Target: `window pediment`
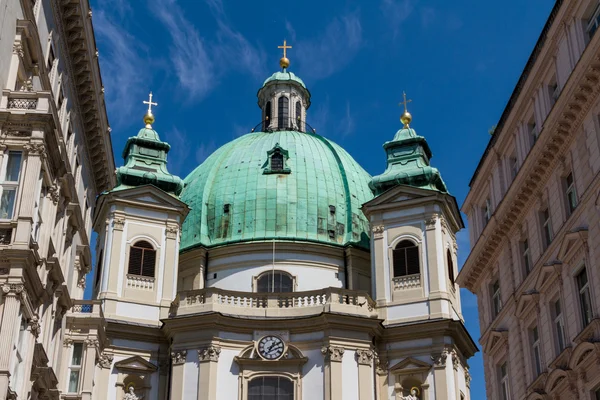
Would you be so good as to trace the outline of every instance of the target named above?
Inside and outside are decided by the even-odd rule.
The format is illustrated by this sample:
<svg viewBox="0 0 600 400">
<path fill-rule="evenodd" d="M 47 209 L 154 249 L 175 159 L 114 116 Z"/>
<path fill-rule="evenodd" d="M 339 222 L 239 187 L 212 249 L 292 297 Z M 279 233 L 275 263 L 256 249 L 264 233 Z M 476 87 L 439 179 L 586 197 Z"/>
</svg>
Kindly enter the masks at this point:
<svg viewBox="0 0 600 400">
<path fill-rule="evenodd" d="M 493 356 L 502 349 L 508 346 L 508 330 L 492 330 L 489 335 L 484 341 L 483 348 L 484 346 L 484 351 L 488 353 Z"/>
<path fill-rule="evenodd" d="M 562 262 L 558 260 L 554 260 L 544 264 L 539 271 L 538 275 L 536 278 L 534 286 L 538 292 L 544 292 L 548 290 L 549 286 L 558 278 L 560 273 L 560 269 L 562 266 Z"/>
<path fill-rule="evenodd" d="M 516 316 L 520 319 L 525 319 L 529 313 L 533 311 L 539 299 L 539 292 L 532 290 L 522 294 L 517 305 Z"/>
<path fill-rule="evenodd" d="M 588 232 L 587 228 L 578 228 L 570 232 L 565 235 L 561 244 L 558 255 L 558 259 L 566 263 L 570 262 L 572 260 L 578 256 L 581 251 L 585 249 L 584 245 L 587 241 L 588 236 Z"/>
<path fill-rule="evenodd" d="M 134 356 L 129 358 L 122 360 L 114 364 L 115 368 L 123 372 L 146 373 L 150 373 L 154 372 L 158 370 L 157 366 L 139 356 Z"/>
<path fill-rule="evenodd" d="M 390 372 L 397 375 L 405 375 L 428 372 L 431 369 L 432 365 L 428 363 L 411 357 L 407 357 L 390 368 Z"/>
</svg>

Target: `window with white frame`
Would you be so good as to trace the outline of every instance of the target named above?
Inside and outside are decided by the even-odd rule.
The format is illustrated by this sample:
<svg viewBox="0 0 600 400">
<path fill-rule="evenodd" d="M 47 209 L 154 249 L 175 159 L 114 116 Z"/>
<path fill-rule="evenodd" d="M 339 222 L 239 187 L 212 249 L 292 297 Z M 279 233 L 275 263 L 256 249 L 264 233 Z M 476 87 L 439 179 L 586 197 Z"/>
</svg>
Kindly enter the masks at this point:
<svg viewBox="0 0 600 400">
<path fill-rule="evenodd" d="M 567 212 L 569 216 L 571 215 L 577 206 L 578 203 L 576 189 L 572 173 L 569 173 L 564 179 L 565 195 L 567 206 Z"/>
<path fill-rule="evenodd" d="M 500 392 L 501 400 L 510 400 L 510 391 L 509 378 L 507 362 L 503 362 L 498 368 Z"/>
<path fill-rule="evenodd" d="M 540 213 L 541 222 L 542 226 L 543 242 L 545 247 L 549 246 L 553 239 L 553 234 L 551 221 L 549 209 L 545 207 Z"/>
<path fill-rule="evenodd" d="M 591 15 L 587 25 L 586 27 L 586 31 L 590 39 L 592 37 L 598 28 L 600 24 L 600 4 L 598 4 L 595 8 Z"/>
<path fill-rule="evenodd" d="M 266 399 L 273 400 L 294 400 L 294 383 L 286 377 L 280 376 L 261 376 L 263 377 L 258 377 L 251 380 L 248 385 L 248 400 L 262 400 Z"/>
<path fill-rule="evenodd" d="M 26 343 L 25 338 L 28 333 L 27 328 L 28 324 L 26 318 L 21 318 L 21 322 L 18 326 L 18 336 L 13 348 L 14 355 L 12 363 L 10 382 L 10 387 L 15 391 L 20 390 L 24 376 L 23 372 L 24 366 L 23 362 L 25 357 L 26 347 Z"/>
<path fill-rule="evenodd" d="M 541 374 L 542 370 L 541 354 L 540 345 L 540 341 L 539 332 L 537 326 L 534 326 L 530 331 L 531 352 L 534 377 L 534 379 Z"/>
<path fill-rule="evenodd" d="M 501 292 L 499 280 L 497 280 L 492 284 L 491 288 L 492 294 L 492 301 L 493 317 L 496 317 L 500 312 L 502 308 Z"/>
<path fill-rule="evenodd" d="M 560 354 L 564 350 L 566 346 L 565 337 L 565 332 L 564 319 L 561 304 L 559 299 L 552 303 L 552 314 L 554 325 L 554 333 L 556 341 L 557 350 L 557 354 Z"/>
<path fill-rule="evenodd" d="M 519 168 L 518 163 L 517 157 L 515 156 L 513 156 L 509 158 L 509 164 L 510 168 L 511 178 L 513 180 L 515 179 L 518 173 Z"/>
<path fill-rule="evenodd" d="M 83 343 L 77 342 L 78 343 L 73 343 L 70 363 L 69 366 L 69 370 L 68 393 L 77 393 L 79 389 L 80 376 L 82 363 L 83 353 Z"/>
<path fill-rule="evenodd" d="M 1 189 L 0 202 L 0 219 L 12 219 L 13 217 L 17 192 L 18 187 L 22 161 L 22 152 L 18 151 L 10 151 L 4 154 L 0 172 L 0 185 Z"/>
<path fill-rule="evenodd" d="M 487 198 L 486 199 L 483 211 L 484 227 L 486 226 L 491 218 L 492 211 L 491 210 L 491 205 L 490 200 L 491 199 Z"/>
<path fill-rule="evenodd" d="M 47 194 L 47 188 L 43 184 L 43 172 L 40 172 L 40 177 L 39 177 L 37 193 L 34 208 L 33 218 L 32 237 L 35 242 L 38 242 L 43 221 L 44 200 Z"/>
<path fill-rule="evenodd" d="M 538 129 L 535 122 L 534 121 L 530 121 L 527 125 L 528 132 L 530 136 L 531 140 L 531 146 L 533 146 L 537 140 L 539 135 Z"/>
<path fill-rule="evenodd" d="M 580 312 L 581 314 L 583 327 L 585 327 L 591 322 L 592 318 L 591 298 L 590 293 L 590 289 L 588 280 L 586 267 L 584 266 L 581 271 L 577 274 L 576 279 L 579 294 Z"/>
<path fill-rule="evenodd" d="M 551 82 L 548 86 L 548 90 L 551 104 L 553 106 L 556 102 L 560 94 L 560 90 L 555 78 L 553 78 Z"/>
<path fill-rule="evenodd" d="M 521 256 L 523 267 L 524 272 L 526 277 L 531 271 L 532 266 L 530 250 L 528 242 L 528 239 L 524 239 L 524 240 L 520 242 Z"/>
</svg>

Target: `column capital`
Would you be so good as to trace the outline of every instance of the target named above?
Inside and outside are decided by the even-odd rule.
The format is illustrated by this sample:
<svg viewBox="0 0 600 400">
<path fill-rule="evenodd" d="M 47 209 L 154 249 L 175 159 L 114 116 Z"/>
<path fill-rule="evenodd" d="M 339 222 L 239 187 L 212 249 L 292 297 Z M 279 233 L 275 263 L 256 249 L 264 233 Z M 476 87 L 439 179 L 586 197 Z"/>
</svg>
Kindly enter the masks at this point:
<svg viewBox="0 0 600 400">
<path fill-rule="evenodd" d="M 179 350 L 171 352 L 172 362 L 175 365 L 184 364 L 186 360 L 187 352 L 187 350 Z"/>
<path fill-rule="evenodd" d="M 25 290 L 24 284 L 20 283 L 6 283 L 2 285 L 2 292 L 6 295 L 21 295 Z"/>
<path fill-rule="evenodd" d="M 86 347 L 99 347 L 99 343 L 98 339 L 92 338 L 88 338 L 90 339 L 86 339 L 84 342 L 86 345 Z"/>
<path fill-rule="evenodd" d="M 212 345 L 207 346 L 207 347 L 197 350 L 198 354 L 199 361 L 202 362 L 212 361 L 213 362 L 217 362 L 219 358 L 219 356 L 221 352 L 221 348 L 218 346 Z"/>
<path fill-rule="evenodd" d="M 343 357 L 344 351 L 345 351 L 343 347 L 330 345 L 326 345 L 322 347 L 321 352 L 324 355 L 325 361 L 330 361 L 341 362 Z"/>
<path fill-rule="evenodd" d="M 368 349 L 357 349 L 355 355 L 356 360 L 359 365 L 366 365 L 371 366 L 374 359 L 374 353 L 372 350 Z"/>
<path fill-rule="evenodd" d="M 447 359 L 448 352 L 447 349 L 443 349 L 442 351 L 437 353 L 433 353 L 431 356 L 431 360 L 433 361 L 435 369 L 436 368 L 445 368 Z"/>
<path fill-rule="evenodd" d="M 99 357 L 97 361 L 97 365 L 102 369 L 109 369 L 111 368 L 114 357 L 114 355 L 113 354 L 109 354 L 105 352 L 102 352 Z"/>
</svg>

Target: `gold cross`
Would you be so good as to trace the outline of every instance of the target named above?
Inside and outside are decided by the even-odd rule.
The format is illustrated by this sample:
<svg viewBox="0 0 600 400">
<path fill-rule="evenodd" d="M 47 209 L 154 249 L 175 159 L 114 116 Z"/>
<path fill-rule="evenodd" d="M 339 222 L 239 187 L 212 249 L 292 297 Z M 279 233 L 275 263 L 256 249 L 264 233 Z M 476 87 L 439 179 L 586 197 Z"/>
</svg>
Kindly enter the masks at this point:
<svg viewBox="0 0 600 400">
<path fill-rule="evenodd" d="M 283 41 L 283 46 L 278 46 L 278 48 L 283 49 L 283 57 L 286 58 L 286 50 L 292 48 L 292 46 L 287 46 L 286 44 L 286 40 Z"/>
<path fill-rule="evenodd" d="M 404 100 L 398 104 L 399 106 L 402 105 L 404 106 L 404 112 L 407 112 L 407 103 L 411 102 L 412 100 L 409 99 L 409 100 L 406 99 L 406 95 L 404 91 L 403 94 L 403 98 Z"/>
<path fill-rule="evenodd" d="M 152 115 L 151 108 L 153 105 L 155 106 L 159 105 L 155 102 L 152 102 L 152 98 L 153 96 L 151 91 L 149 94 L 149 101 L 143 101 L 143 104 L 148 104 L 148 113 Z"/>
</svg>

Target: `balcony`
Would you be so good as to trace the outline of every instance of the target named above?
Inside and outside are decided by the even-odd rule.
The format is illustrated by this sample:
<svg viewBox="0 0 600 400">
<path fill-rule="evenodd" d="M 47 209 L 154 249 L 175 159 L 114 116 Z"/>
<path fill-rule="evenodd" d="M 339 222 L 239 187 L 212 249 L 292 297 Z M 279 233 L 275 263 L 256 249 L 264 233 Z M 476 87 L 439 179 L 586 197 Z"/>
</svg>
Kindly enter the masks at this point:
<svg viewBox="0 0 600 400">
<path fill-rule="evenodd" d="M 23 112 L 48 113 L 50 106 L 50 92 L 18 91 L 2 90 L 2 97 L 0 100 L 0 111 Z"/>
<path fill-rule="evenodd" d="M 103 312 L 101 306 L 102 302 L 99 300 L 73 300 L 73 305 L 67 313 L 67 317 L 81 318 L 96 319 L 104 319 Z"/>
<path fill-rule="evenodd" d="M 376 304 L 366 292 L 331 287 L 314 291 L 279 293 L 257 293 L 232 291 L 216 288 L 207 288 L 180 292 L 171 307 L 171 317 L 177 316 L 215 312 L 232 315 L 261 318 L 291 318 L 318 315 L 325 312 L 336 313 L 368 318 L 377 318 Z"/>
<path fill-rule="evenodd" d="M 421 274 L 414 274 L 410 275 L 395 277 L 393 278 L 393 282 L 394 290 L 398 291 L 399 290 L 404 290 L 417 288 L 421 287 Z"/>
</svg>

